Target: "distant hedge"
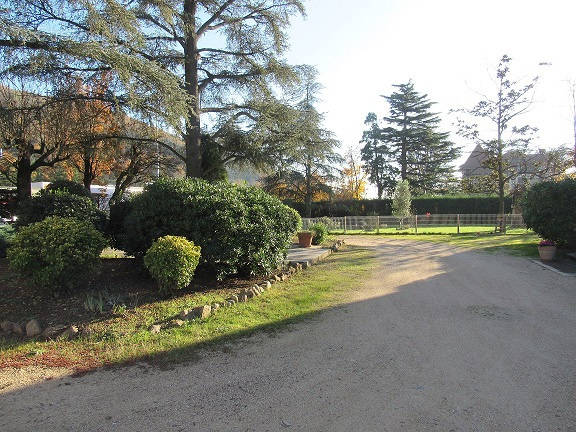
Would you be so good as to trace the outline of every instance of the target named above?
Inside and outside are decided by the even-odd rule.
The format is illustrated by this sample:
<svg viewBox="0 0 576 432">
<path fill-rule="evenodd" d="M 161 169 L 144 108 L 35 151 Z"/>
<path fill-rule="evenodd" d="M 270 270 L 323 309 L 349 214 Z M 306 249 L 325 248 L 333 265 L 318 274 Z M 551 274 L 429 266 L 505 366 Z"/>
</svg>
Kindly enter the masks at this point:
<svg viewBox="0 0 576 432">
<path fill-rule="evenodd" d="M 453 197 L 449 196 L 442 197 L 418 197 L 412 199 L 412 211 L 416 214 L 425 214 L 429 212 L 433 214 L 498 214 L 498 198 L 490 196 Z M 369 216 L 373 215 L 386 216 L 391 215 L 391 199 L 374 200 L 367 200 L 321 201 L 312 203 L 312 217 L 328 216 L 332 217 L 353 216 Z M 285 203 L 296 210 L 303 216 L 304 212 L 304 204 L 292 201 L 285 201 Z M 512 198 L 506 198 L 505 211 L 510 214 L 512 207 Z"/>
</svg>

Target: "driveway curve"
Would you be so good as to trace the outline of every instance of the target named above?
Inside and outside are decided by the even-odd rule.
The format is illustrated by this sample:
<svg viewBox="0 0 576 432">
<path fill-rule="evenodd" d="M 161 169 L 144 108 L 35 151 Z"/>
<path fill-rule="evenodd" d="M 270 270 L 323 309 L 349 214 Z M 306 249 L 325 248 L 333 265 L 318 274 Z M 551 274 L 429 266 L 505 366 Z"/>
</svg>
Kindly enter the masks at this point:
<svg viewBox="0 0 576 432">
<path fill-rule="evenodd" d="M 242 340 L 221 351 L 204 351 L 196 361 L 165 370 L 143 366 L 100 371 L 77 378 L 65 377 L 0 394 L 0 430 L 5 431 L 387 431 L 576 431 L 576 279 L 555 274 L 522 258 L 477 253 L 441 244 L 371 238 L 353 237 L 348 240 L 373 249 L 380 263 L 369 280 L 358 281 L 357 288 L 346 302 L 274 335 L 262 334 Z"/>
</svg>

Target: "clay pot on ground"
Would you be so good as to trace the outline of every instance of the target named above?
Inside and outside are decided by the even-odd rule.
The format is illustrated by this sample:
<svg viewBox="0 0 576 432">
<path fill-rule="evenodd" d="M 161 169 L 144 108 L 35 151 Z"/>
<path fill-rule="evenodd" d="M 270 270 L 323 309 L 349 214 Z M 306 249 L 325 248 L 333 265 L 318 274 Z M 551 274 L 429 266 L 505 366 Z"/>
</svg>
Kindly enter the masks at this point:
<svg viewBox="0 0 576 432">
<path fill-rule="evenodd" d="M 307 248 L 311 247 L 312 237 L 313 237 L 313 233 L 308 231 L 303 231 L 298 233 L 298 238 L 300 247 Z"/>
<path fill-rule="evenodd" d="M 557 246 L 548 245 L 546 246 L 538 246 L 538 250 L 540 257 L 541 261 L 552 261 L 555 257 L 557 249 Z"/>
</svg>

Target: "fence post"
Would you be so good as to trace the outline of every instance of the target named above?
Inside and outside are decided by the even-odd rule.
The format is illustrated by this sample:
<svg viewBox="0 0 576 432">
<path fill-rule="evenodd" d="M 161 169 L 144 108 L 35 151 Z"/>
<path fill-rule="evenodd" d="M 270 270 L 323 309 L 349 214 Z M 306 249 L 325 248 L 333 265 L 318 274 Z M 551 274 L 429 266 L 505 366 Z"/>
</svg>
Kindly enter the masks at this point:
<svg viewBox="0 0 576 432">
<path fill-rule="evenodd" d="M 346 234 L 346 216 L 344 216 L 344 234 Z"/>
<path fill-rule="evenodd" d="M 417 235 L 418 231 L 418 216 L 416 213 L 415 218 L 415 232 Z"/>
<path fill-rule="evenodd" d="M 379 233 L 379 214 L 377 217 L 376 232 L 378 235 Z"/>
<path fill-rule="evenodd" d="M 460 234 L 460 214 L 457 214 L 457 234 Z"/>
</svg>

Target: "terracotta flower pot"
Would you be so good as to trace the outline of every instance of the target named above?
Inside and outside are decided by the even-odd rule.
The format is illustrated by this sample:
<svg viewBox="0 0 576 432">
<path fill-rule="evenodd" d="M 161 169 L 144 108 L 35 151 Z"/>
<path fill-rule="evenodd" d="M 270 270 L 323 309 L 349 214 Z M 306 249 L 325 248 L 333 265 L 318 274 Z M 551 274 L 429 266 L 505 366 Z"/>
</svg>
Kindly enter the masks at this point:
<svg viewBox="0 0 576 432">
<path fill-rule="evenodd" d="M 311 247 L 311 245 L 313 234 L 312 232 L 303 231 L 298 233 L 298 238 L 300 247 L 307 248 Z"/>
<path fill-rule="evenodd" d="M 546 245 L 548 246 L 538 246 L 539 256 L 540 254 L 540 259 L 543 261 L 550 261 L 554 259 L 557 250 L 556 246 L 550 245 Z"/>
</svg>

